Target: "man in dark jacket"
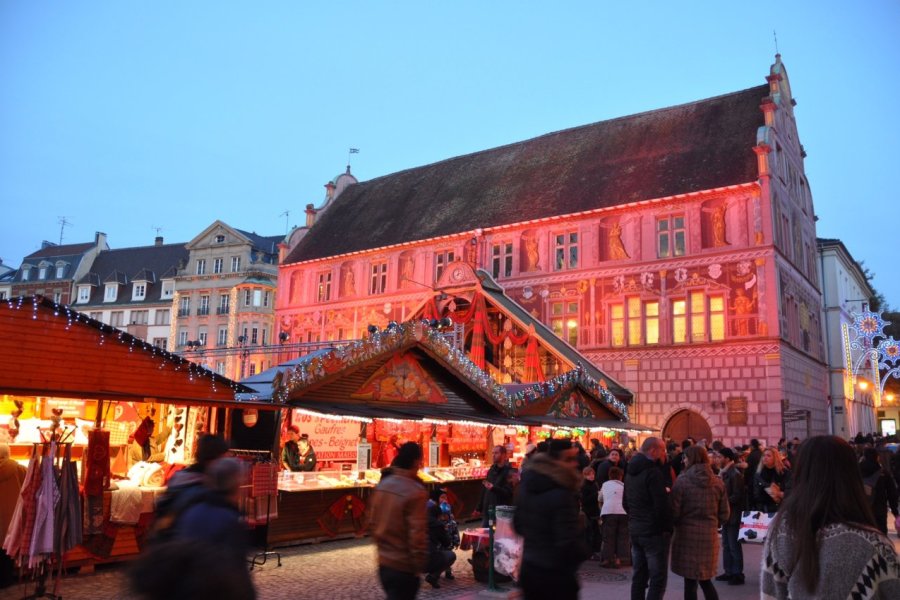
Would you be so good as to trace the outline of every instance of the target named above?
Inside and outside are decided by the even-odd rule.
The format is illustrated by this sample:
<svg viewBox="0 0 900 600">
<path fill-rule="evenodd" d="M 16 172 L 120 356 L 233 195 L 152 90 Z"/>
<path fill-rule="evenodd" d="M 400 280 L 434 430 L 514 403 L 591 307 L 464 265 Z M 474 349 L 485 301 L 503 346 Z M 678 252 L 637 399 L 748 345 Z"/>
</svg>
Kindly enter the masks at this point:
<svg viewBox="0 0 900 600">
<path fill-rule="evenodd" d="M 523 537 L 524 545 L 520 581 L 525 600 L 543 600 L 549 598 L 556 600 L 577 599 L 579 587 L 577 568 L 589 555 L 579 524 L 579 505 L 580 475 L 578 471 L 577 449 L 567 440 L 550 440 L 548 452 L 536 455 L 523 475 L 519 490 L 518 502 L 514 517 L 514 529 Z"/>
<path fill-rule="evenodd" d="M 742 512 L 746 509 L 747 492 L 743 477 L 739 469 L 736 465 L 736 453 L 730 448 L 725 447 L 719 451 L 720 461 L 720 468 L 719 475 L 724 482 L 731 512 L 728 521 L 722 525 L 722 549 L 724 573 L 716 578 L 719 581 L 727 581 L 729 585 L 740 585 L 744 583 L 742 548 L 738 539 Z"/>
<path fill-rule="evenodd" d="M 747 464 L 745 482 L 747 489 L 748 504 L 750 509 L 759 509 L 754 500 L 755 496 L 753 487 L 754 485 L 754 476 L 757 471 L 758 466 L 762 456 L 761 444 L 759 440 L 754 438 L 750 441 L 751 449 L 746 460 Z"/>
<path fill-rule="evenodd" d="M 887 517 L 888 507 L 895 518 L 898 514 L 898 489 L 891 475 L 882 468 L 878 453 L 874 448 L 866 448 L 860 463 L 860 470 L 863 480 L 865 493 L 870 502 L 877 528 L 887 536 Z"/>
<path fill-rule="evenodd" d="M 511 478 L 512 467 L 509 465 L 507 449 L 502 444 L 494 447 L 492 456 L 493 462 L 483 483 L 484 488 L 480 504 L 482 516 L 482 527 L 488 527 L 489 509 L 498 506 L 513 505 L 513 492 Z"/>
<path fill-rule="evenodd" d="M 632 544 L 633 574 L 631 592 L 631 600 L 658 600 L 664 597 L 667 582 L 669 542 L 673 526 L 671 511 L 661 470 L 658 465 L 667 458 L 665 442 L 661 438 L 650 437 L 643 442 L 641 449 L 628 464 L 623 501 L 623 505 L 628 515 L 628 523 Z"/>
</svg>

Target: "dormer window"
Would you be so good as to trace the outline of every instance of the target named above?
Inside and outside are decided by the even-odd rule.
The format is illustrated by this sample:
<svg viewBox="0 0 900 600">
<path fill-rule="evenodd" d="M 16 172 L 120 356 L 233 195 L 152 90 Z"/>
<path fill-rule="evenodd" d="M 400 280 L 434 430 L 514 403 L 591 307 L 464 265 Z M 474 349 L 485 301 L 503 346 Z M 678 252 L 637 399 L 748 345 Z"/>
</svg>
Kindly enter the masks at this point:
<svg viewBox="0 0 900 600">
<path fill-rule="evenodd" d="M 161 298 L 166 299 L 172 298 L 174 293 L 174 280 L 162 280 L 161 294 Z"/>
<path fill-rule="evenodd" d="M 215 238 L 215 243 L 220 244 L 224 243 L 225 241 L 225 236 L 223 235 L 217 235 Z"/>
<path fill-rule="evenodd" d="M 115 302 L 117 298 L 118 284 L 107 284 L 105 287 L 104 302 Z"/>
<path fill-rule="evenodd" d="M 86 285 L 84 286 L 78 286 L 78 296 L 77 303 L 84 303 L 89 302 L 91 294 L 91 287 Z"/>
<path fill-rule="evenodd" d="M 57 279 L 61 279 L 64 277 L 65 271 L 65 264 L 58 264 L 56 265 L 56 269 L 55 278 Z"/>
<path fill-rule="evenodd" d="M 46 279 L 47 275 L 47 270 L 48 270 L 46 266 L 40 266 L 39 268 L 38 277 L 41 281 L 42 280 Z"/>
<path fill-rule="evenodd" d="M 21 273 L 21 280 L 23 281 L 27 281 L 30 279 L 31 271 L 31 267 L 27 266 L 24 266 Z"/>
<path fill-rule="evenodd" d="M 146 296 L 146 282 L 136 282 L 133 286 L 133 294 L 132 299 L 133 301 L 144 300 Z"/>
</svg>

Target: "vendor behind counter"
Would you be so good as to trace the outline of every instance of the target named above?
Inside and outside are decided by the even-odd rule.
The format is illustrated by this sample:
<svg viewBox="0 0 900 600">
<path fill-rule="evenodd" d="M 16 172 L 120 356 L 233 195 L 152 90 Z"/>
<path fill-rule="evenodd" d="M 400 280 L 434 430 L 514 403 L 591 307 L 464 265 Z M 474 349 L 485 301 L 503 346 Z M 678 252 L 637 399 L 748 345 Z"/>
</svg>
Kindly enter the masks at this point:
<svg viewBox="0 0 900 600">
<path fill-rule="evenodd" d="M 283 467 L 293 472 L 306 472 L 315 471 L 317 462 L 315 451 L 311 444 L 307 434 L 299 435 L 299 428 L 293 425 L 287 429 L 288 439 L 283 449 L 282 456 Z"/>
</svg>

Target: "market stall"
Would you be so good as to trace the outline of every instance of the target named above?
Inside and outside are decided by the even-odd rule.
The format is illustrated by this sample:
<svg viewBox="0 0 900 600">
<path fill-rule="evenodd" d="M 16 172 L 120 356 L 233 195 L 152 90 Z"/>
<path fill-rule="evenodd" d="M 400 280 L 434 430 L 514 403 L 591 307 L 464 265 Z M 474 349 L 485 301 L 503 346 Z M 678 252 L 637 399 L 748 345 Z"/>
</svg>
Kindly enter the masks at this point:
<svg viewBox="0 0 900 600">
<path fill-rule="evenodd" d="M 142 535 L 150 521 L 154 499 L 162 492 L 170 470 L 192 462 L 195 441 L 203 432 L 226 432 L 235 408 L 265 409 L 269 406 L 236 403 L 233 394 L 250 390 L 184 359 L 40 296 L 0 301 L 0 398 L 0 441 L 10 445 L 12 457 L 24 464 L 54 443 L 55 452 L 69 456 L 81 492 L 67 497 L 68 506 L 83 518 L 81 539 L 62 558 L 67 566 L 90 565 L 133 557 L 140 549 Z M 269 447 L 273 447 L 275 426 L 268 434 Z"/>
</svg>

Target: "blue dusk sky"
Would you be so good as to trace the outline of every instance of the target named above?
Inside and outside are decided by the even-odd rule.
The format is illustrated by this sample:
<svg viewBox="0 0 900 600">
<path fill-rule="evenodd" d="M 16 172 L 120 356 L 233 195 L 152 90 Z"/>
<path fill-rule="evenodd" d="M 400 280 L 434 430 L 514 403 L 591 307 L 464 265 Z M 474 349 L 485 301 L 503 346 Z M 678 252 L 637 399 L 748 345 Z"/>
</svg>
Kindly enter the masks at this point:
<svg viewBox="0 0 900 600">
<path fill-rule="evenodd" d="M 874 283 L 893 307 L 900 307 L 895 187 L 900 127 L 900 1 L 761 3 L 735 2 L 526 2 L 520 1 L 384 2 L 51 2 L 4 0 L 0 7 L 0 255 L 12 267 L 45 240 L 60 241 L 59 217 L 68 219 L 63 243 L 92 241 L 95 231 L 105 231 L 113 248 L 152 244 L 158 227 L 167 242 L 187 242 L 216 219 L 265 235 L 283 235 L 287 225 L 302 224 L 304 206 L 323 202 L 324 184 L 345 169 L 350 146 L 361 150 L 352 157 L 353 173 L 362 180 L 574 126 L 701 99 L 762 84 L 775 55 L 774 29 L 798 105 L 796 113 L 821 236 L 841 238 L 855 258 L 875 272 Z"/>
</svg>

